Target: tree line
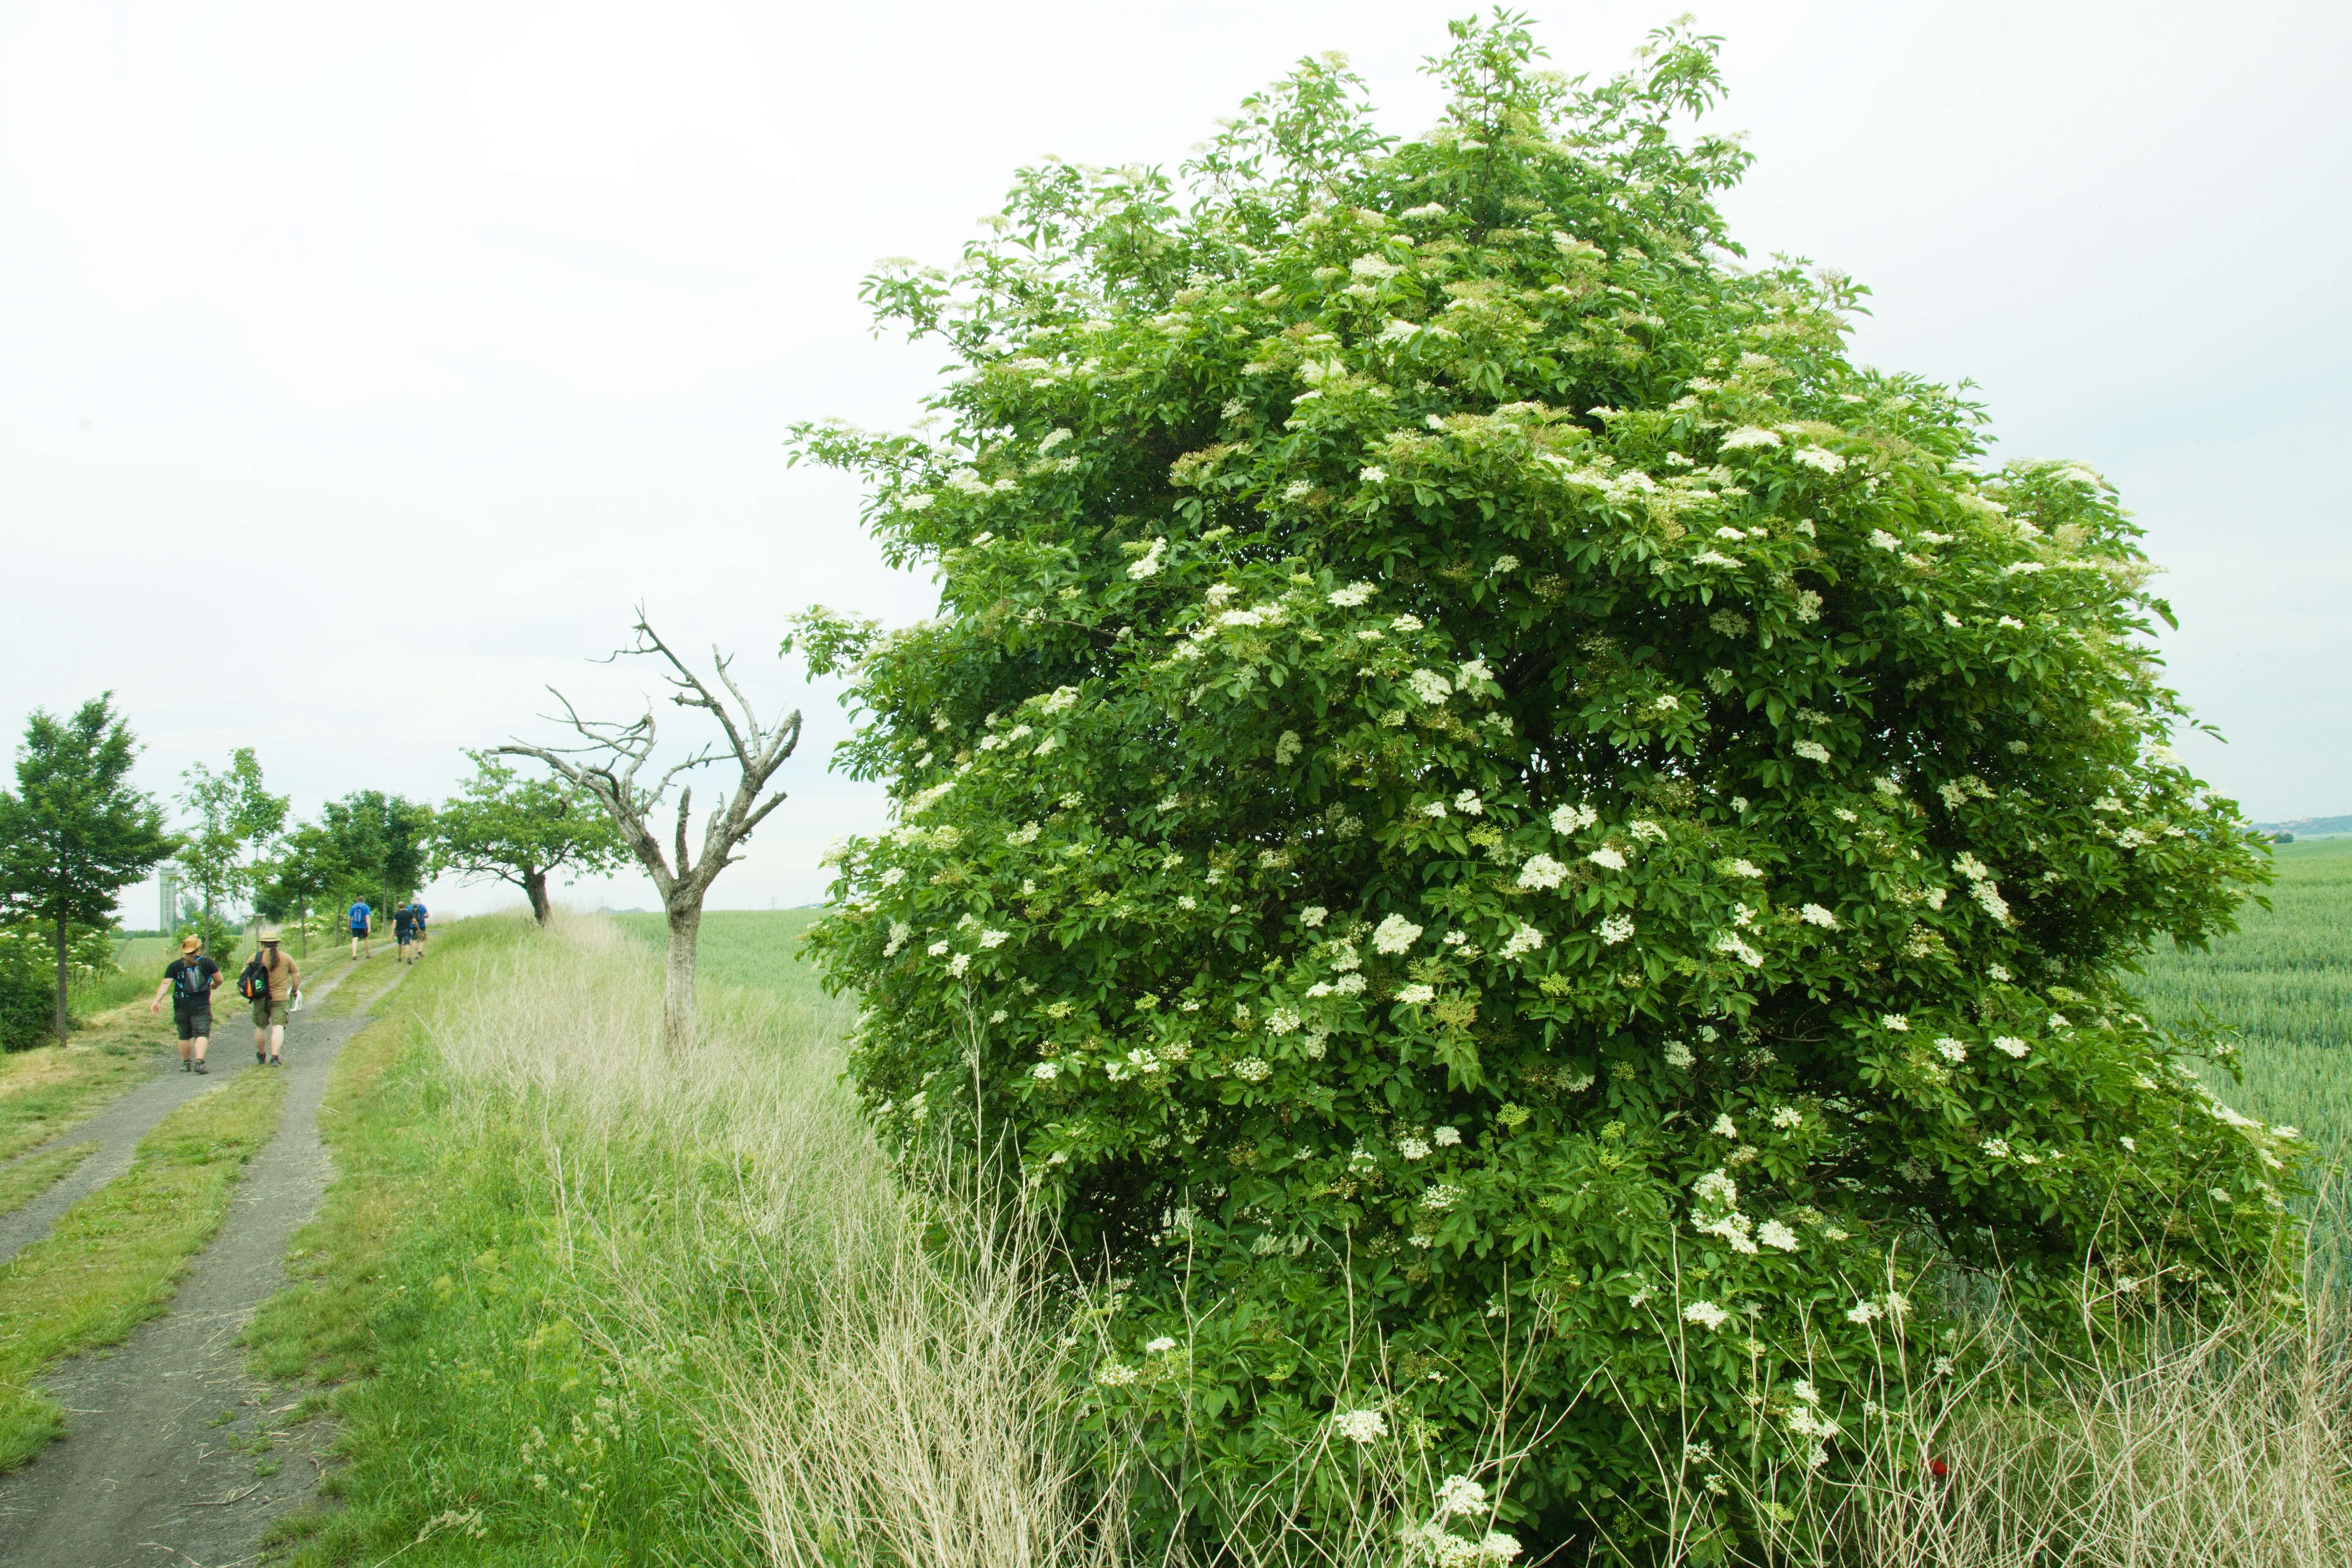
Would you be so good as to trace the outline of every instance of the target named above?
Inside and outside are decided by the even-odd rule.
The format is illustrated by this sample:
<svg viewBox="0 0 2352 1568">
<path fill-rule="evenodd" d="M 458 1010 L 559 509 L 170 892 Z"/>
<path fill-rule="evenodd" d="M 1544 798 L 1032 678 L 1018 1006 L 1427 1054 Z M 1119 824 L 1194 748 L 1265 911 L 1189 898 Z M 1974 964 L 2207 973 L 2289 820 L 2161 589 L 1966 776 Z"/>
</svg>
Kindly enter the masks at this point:
<svg viewBox="0 0 2352 1568">
<path fill-rule="evenodd" d="M 310 820 L 295 820 L 289 797 L 268 791 L 256 750 L 239 747 L 219 769 L 198 761 L 182 772 L 175 823 L 163 802 L 131 782 L 140 743 L 109 692 L 86 701 L 68 718 L 36 710 L 16 752 L 14 789 L 0 789 L 0 1037 L 14 1049 L 48 1035 L 63 1045 L 71 1029 L 69 994 L 74 970 L 90 960 L 92 937 L 112 928 L 121 892 L 167 868 L 178 875 L 194 908 L 171 910 L 167 926 L 196 934 L 214 953 L 228 956 L 241 934 L 231 911 L 307 927 L 315 912 L 364 900 L 379 910 L 407 900 L 436 877 L 506 881 L 524 893 L 540 922 L 550 917 L 549 882 L 609 871 L 631 858 L 611 816 L 584 786 L 569 779 L 527 777 L 492 752 L 469 752 L 475 772 L 439 806 L 374 789 L 358 790 L 325 803 Z"/>
</svg>

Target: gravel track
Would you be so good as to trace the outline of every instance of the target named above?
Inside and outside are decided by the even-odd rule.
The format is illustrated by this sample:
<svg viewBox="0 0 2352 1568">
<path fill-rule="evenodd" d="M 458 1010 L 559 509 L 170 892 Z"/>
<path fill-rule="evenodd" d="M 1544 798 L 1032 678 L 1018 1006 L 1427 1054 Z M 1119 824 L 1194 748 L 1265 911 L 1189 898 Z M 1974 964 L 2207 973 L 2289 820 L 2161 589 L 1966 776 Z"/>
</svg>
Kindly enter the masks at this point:
<svg viewBox="0 0 2352 1568">
<path fill-rule="evenodd" d="M 258 1305 L 289 1284 L 284 1260 L 294 1232 L 316 1213 L 332 1163 L 318 1133 L 318 1115 L 336 1050 L 370 1020 L 365 1012 L 323 1020 L 306 1007 L 289 1025 L 284 1052 L 287 1097 L 278 1132 L 243 1173 L 220 1232 L 191 1266 L 171 1306 L 117 1347 L 63 1363 L 40 1382 L 68 1410 L 68 1436 L 0 1482 L 0 1561 L 15 1568 L 221 1568 L 255 1562 L 260 1540 L 278 1514 L 316 1494 L 331 1434 L 317 1420 L 280 1431 L 301 1394 L 248 1376 L 238 1336 Z M 242 1070 L 257 1070 L 236 1025 L 215 1036 L 215 1068 L 207 1078 L 168 1069 L 54 1142 L 100 1141 L 101 1150 L 52 1192 L 0 1224 L 0 1257 L 44 1233 L 73 1198 L 123 1172 L 139 1138 L 173 1107 Z"/>
</svg>

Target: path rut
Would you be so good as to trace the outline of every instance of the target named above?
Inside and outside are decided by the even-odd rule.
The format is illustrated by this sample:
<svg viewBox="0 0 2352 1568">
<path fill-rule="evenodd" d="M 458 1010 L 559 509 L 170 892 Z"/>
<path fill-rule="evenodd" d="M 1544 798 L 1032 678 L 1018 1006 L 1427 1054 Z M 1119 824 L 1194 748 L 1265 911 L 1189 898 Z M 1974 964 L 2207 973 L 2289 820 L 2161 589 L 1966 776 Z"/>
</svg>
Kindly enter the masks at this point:
<svg viewBox="0 0 2352 1568">
<path fill-rule="evenodd" d="M 192 1265 L 170 1307 L 120 1346 L 63 1363 L 40 1382 L 68 1410 L 68 1435 L 0 1483 L 0 1560 L 15 1568 L 224 1568 L 252 1562 L 271 1521 L 317 1490 L 330 1435 L 320 1422 L 278 1431 L 299 1394 L 247 1375 L 238 1336 L 258 1305 L 289 1283 L 284 1259 L 294 1231 L 314 1215 L 331 1173 L 331 1158 L 318 1133 L 318 1116 L 335 1052 L 369 1017 L 324 1018 L 296 1014 L 284 1049 L 287 1096 L 278 1131 L 238 1182 L 222 1230 Z M 100 1139 L 104 1146 L 65 1184 L 87 1191 L 107 1177 L 89 1173 L 105 1161 L 118 1175 L 130 1161 L 128 1149 L 163 1113 L 224 1078 L 226 1062 L 206 1078 L 170 1070 L 58 1141 Z M 215 1042 L 241 1045 L 250 1037 L 226 1029 Z M 260 1070 L 242 1050 L 236 1070 Z M 68 1197 L 39 1224 L 44 1235 Z"/>
</svg>

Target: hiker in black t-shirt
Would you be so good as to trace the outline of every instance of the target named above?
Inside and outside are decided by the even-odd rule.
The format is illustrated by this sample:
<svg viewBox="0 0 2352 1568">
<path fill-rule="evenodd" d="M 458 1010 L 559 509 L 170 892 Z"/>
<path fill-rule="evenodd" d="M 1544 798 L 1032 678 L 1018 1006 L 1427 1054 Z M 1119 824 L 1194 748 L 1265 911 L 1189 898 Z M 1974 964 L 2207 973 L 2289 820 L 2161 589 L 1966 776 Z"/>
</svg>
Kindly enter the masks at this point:
<svg viewBox="0 0 2352 1568">
<path fill-rule="evenodd" d="M 394 909 L 394 921 L 397 960 L 404 964 L 414 961 L 410 944 L 416 939 L 415 922 L 412 910 L 407 906 L 399 906 Z"/>
<path fill-rule="evenodd" d="M 166 994 L 172 995 L 184 1070 L 207 1074 L 205 1054 L 212 1027 L 211 994 L 221 983 L 221 971 L 214 959 L 201 953 L 199 938 L 192 934 L 183 939 L 180 956 L 168 965 L 149 1009 L 154 1016 Z"/>
</svg>

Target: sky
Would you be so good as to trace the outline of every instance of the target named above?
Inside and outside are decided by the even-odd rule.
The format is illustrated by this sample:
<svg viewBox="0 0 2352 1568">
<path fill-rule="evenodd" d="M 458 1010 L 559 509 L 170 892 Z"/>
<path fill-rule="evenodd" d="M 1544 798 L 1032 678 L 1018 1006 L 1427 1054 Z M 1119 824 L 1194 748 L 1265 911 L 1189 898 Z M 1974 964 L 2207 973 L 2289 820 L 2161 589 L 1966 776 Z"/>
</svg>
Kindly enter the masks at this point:
<svg viewBox="0 0 2352 1568">
<path fill-rule="evenodd" d="M 807 715 L 784 805 L 711 892 L 712 908 L 794 906 L 823 897 L 822 847 L 883 820 L 879 791 L 824 771 L 846 724 L 836 694 L 775 657 L 787 615 L 816 602 L 904 622 L 932 609 L 931 580 L 886 569 L 860 529 L 853 482 L 788 464 L 787 426 L 826 415 L 890 427 L 914 420 L 946 354 L 871 333 L 856 289 L 877 258 L 950 261 L 1025 161 L 1177 163 L 1242 97 L 1310 52 L 1345 51 L 1394 132 L 1426 129 L 1439 100 L 1418 68 L 1467 3 L 1080 4 L 421 1 L 399 7 L 0 1 L 0 726 L 111 689 L 145 743 L 138 781 L 168 799 L 185 766 L 248 744 L 299 815 L 359 787 L 439 800 L 467 769 L 462 748 L 551 736 L 550 684 L 593 712 L 633 714 L 651 672 L 591 661 L 624 641 L 636 605 L 678 646 L 729 648 L 759 702 Z M 2181 622 L 2162 642 L 2175 683 L 2223 742 L 2192 736 L 2182 753 L 2259 820 L 2352 812 L 2352 545 L 2340 468 L 2352 419 L 2352 293 L 2339 285 L 2352 225 L 2352 118 L 2339 112 L 2352 7 L 2322 4 L 1738 2 L 1705 5 L 1731 91 L 1713 128 L 1746 130 L 1759 163 L 1724 205 L 1751 253 L 1792 252 L 1848 271 L 1874 291 L 1854 347 L 1864 362 L 1976 384 L 2004 455 L 2080 458 L 2120 484 Z M 1607 73 L 1676 6 L 1527 4 L 1556 67 Z M 631 876 L 574 888 L 573 902 L 654 907 L 650 883 Z M 439 913 L 514 900 L 499 886 L 427 889 Z M 152 892 L 125 898 L 131 924 L 152 923 Z"/>
</svg>

